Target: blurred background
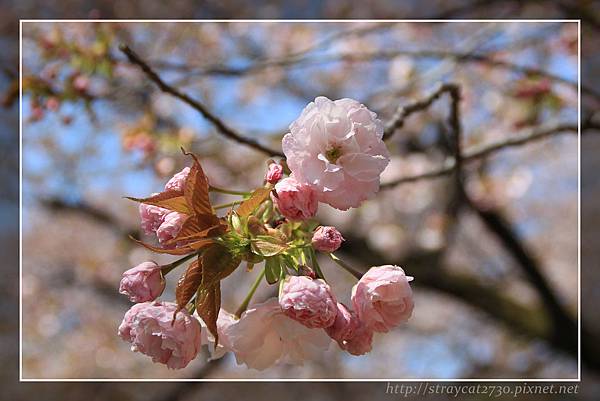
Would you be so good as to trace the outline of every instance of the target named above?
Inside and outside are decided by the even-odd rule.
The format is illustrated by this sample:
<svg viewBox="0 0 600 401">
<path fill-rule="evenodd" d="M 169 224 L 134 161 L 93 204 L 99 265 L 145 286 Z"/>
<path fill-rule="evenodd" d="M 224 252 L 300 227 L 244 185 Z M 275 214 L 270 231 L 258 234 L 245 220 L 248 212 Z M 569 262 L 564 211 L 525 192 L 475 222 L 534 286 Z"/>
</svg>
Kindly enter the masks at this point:
<svg viewBox="0 0 600 401">
<path fill-rule="evenodd" d="M 572 23 L 381 23 L 52 23 L 33 22 L 23 24 L 23 378 L 577 378 L 577 191 L 578 137 L 568 132 L 497 152 L 466 165 L 466 183 L 474 204 L 458 204 L 448 176 L 394 185 L 356 211 L 341 212 L 321 206 L 319 220 L 339 227 L 348 239 L 341 252 L 358 270 L 385 263 L 399 264 L 414 277 L 416 309 L 409 323 L 385 336 L 376 337 L 372 354 L 358 358 L 346 355 L 333 346 L 321 359 L 301 366 L 279 366 L 260 373 L 236 365 L 232 357 L 208 364 L 204 353 L 183 371 L 170 371 L 133 352 L 116 335 L 116 328 L 130 303 L 116 291 L 122 271 L 152 256 L 129 241 L 128 234 L 139 235 L 137 208 L 121 196 L 142 196 L 160 189 L 165 180 L 186 165 L 178 146 L 197 152 L 212 183 L 241 190 L 261 184 L 266 155 L 223 138 L 196 111 L 160 91 L 117 50 L 120 43 L 128 44 L 169 83 L 192 95 L 235 129 L 276 149 L 288 125 L 315 96 L 356 98 L 388 122 L 397 107 L 425 97 L 441 82 L 458 82 L 462 87 L 463 148 L 466 152 L 491 143 L 503 142 L 558 125 L 577 123 L 577 25 Z M 448 99 L 443 97 L 423 112 L 412 115 L 388 143 L 393 158 L 383 177 L 384 183 L 437 169 L 448 157 Z M 578 11 L 587 11 L 583 34 L 598 29 L 593 4 L 553 2 L 555 8 L 496 2 L 496 18 L 521 11 L 524 16 L 574 17 Z M 593 241 L 587 241 L 600 212 L 591 200 L 600 187 L 598 180 L 584 175 L 599 162 L 583 158 L 582 269 L 599 255 Z M 18 96 L 14 91 L 14 54 L 5 53 L 3 125 L 15 127 Z M 156 399 L 198 398 L 200 393 L 217 397 L 213 387 L 174 383 L 157 387 Z M 247 287 L 253 276 L 240 269 L 224 283 L 224 307 L 234 309 L 243 296 L 234 289 Z M 355 391 L 351 384 L 334 388 L 322 383 L 316 391 L 325 398 L 357 397 L 386 390 L 378 385 Z M 14 231 L 18 181 L 5 177 L 9 190 L 3 196 L 3 224 Z M 353 281 L 324 260 L 325 271 L 341 301 L 347 301 Z M 582 95 L 585 126 L 594 126 L 599 94 L 587 81 Z M 600 367 L 600 352 L 585 340 L 582 366 L 585 377 L 595 378 Z M 596 303 L 600 295 L 591 282 L 598 274 L 585 269 L 581 287 L 584 306 Z M 118 399 L 139 399 L 137 387 L 98 387 L 97 398 L 110 394 Z M 332 17 L 355 16 L 356 9 L 345 9 L 334 2 L 308 3 Z M 14 168 L 18 162 L 13 135 L 3 135 L 3 165 Z M 90 17 L 123 16 L 140 11 L 101 4 L 89 13 Z M 439 17 L 470 16 L 468 4 L 445 2 Z M 385 2 L 371 2 L 371 15 L 392 17 L 400 12 Z M 273 1 L 258 9 L 264 17 L 289 16 L 290 10 L 277 11 Z M 600 331 L 596 321 L 583 317 L 583 337 L 589 339 Z M 597 148 L 596 130 L 588 129 L 583 137 L 582 151 Z M 12 268 L 2 286 L 18 297 L 17 274 Z M 215 16 L 234 3 L 224 3 L 187 16 Z M 14 251 L 19 240 L 9 233 L 2 245 Z M 7 357 L 17 358 L 16 347 L 2 347 Z M 83 389 L 63 387 L 74 398 Z M 7 340 L 18 325 L 3 328 Z M 167 12 L 186 12 L 183 2 Z M 583 66 L 583 74 L 593 74 L 593 64 Z M 257 298 L 269 296 L 269 289 L 262 287 Z M 31 11 L 24 2 L 14 13 Z M 53 16 L 42 7 L 34 15 Z M 171 279 L 165 299 L 173 298 Z M 584 41 L 583 53 L 594 44 Z"/>
</svg>

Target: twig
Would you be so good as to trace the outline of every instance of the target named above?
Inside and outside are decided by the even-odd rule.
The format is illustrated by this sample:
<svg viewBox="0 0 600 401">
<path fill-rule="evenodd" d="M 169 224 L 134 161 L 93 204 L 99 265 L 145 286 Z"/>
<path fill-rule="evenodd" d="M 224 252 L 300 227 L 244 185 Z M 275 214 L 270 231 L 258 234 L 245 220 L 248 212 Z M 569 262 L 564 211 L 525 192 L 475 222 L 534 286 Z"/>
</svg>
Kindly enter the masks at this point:
<svg viewBox="0 0 600 401">
<path fill-rule="evenodd" d="M 527 133 L 504 140 L 486 145 L 475 147 L 462 153 L 462 162 L 469 162 L 487 157 L 499 151 L 507 148 L 516 147 L 557 135 L 567 133 L 576 134 L 578 129 L 577 124 L 570 123 L 566 123 L 547 128 L 532 129 Z M 381 189 L 389 189 L 402 184 L 428 179 L 438 178 L 449 174 L 455 170 L 456 160 L 454 158 L 447 160 L 444 166 L 424 173 L 403 177 L 381 185 Z M 582 133 L 587 130 L 599 128 L 594 124 L 582 124 Z"/>
<path fill-rule="evenodd" d="M 388 50 L 374 52 L 331 54 L 316 58 L 295 55 L 274 59 L 261 61 L 251 65 L 242 67 L 231 67 L 220 65 L 208 66 L 192 71 L 192 75 L 209 75 L 240 76 L 257 73 L 265 69 L 275 67 L 302 68 L 322 64 L 338 62 L 354 63 L 391 60 L 400 56 L 428 59 L 451 59 L 460 63 L 477 63 L 526 75 L 544 77 L 570 86 L 576 90 L 579 83 L 538 68 L 515 64 L 507 61 L 495 59 L 489 55 L 465 52 L 430 50 Z M 600 94 L 592 88 L 582 84 L 581 88 L 582 92 L 600 99 Z"/>
<path fill-rule="evenodd" d="M 132 50 L 127 45 L 122 45 L 118 48 L 128 59 L 133 64 L 137 65 L 146 75 L 146 76 L 158 86 L 160 90 L 173 96 L 181 100 L 189 105 L 202 114 L 208 121 L 212 123 L 223 136 L 238 142 L 249 146 L 270 156 L 275 156 L 284 157 L 284 154 L 280 151 L 272 149 L 261 144 L 257 141 L 251 138 L 246 137 L 240 134 L 228 126 L 219 118 L 207 109 L 203 104 L 184 93 L 164 82 L 160 76 L 144 61 Z"/>
<path fill-rule="evenodd" d="M 388 139 L 393 135 L 395 131 L 403 126 L 407 117 L 414 113 L 428 108 L 446 92 L 451 92 L 455 89 L 455 85 L 450 83 L 446 83 L 444 84 L 440 84 L 438 88 L 425 98 L 403 106 L 400 106 L 385 127 L 383 138 L 384 140 Z"/>
</svg>

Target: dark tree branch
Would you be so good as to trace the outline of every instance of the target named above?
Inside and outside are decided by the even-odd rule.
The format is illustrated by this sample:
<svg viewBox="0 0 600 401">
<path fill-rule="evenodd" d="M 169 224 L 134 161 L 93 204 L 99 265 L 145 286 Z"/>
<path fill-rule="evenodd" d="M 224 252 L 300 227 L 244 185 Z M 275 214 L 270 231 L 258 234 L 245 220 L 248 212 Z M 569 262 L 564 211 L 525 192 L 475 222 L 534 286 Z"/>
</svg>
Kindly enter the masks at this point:
<svg viewBox="0 0 600 401">
<path fill-rule="evenodd" d="M 577 353 L 578 340 L 577 323 L 564 308 L 542 273 L 542 269 L 532 252 L 528 250 L 516 233 L 509 222 L 500 211 L 482 207 L 472 200 L 468 199 L 467 203 L 488 229 L 500 242 L 507 251 L 517 262 L 529 282 L 537 291 L 552 322 L 552 330 L 551 335 L 555 343 L 560 343 L 561 347 L 573 353 Z"/>
<path fill-rule="evenodd" d="M 488 157 L 499 151 L 509 148 L 518 147 L 550 137 L 567 133 L 572 134 L 577 134 L 578 128 L 577 124 L 573 123 L 563 123 L 552 127 L 544 128 L 534 128 L 523 134 L 511 136 L 504 140 L 492 143 L 474 147 L 468 150 L 463 151 L 462 159 L 463 163 L 470 162 Z M 445 176 L 451 173 L 455 170 L 455 159 L 453 158 L 446 161 L 443 166 L 428 172 L 403 177 L 381 185 L 381 189 L 390 189 L 398 185 L 429 179 L 437 178 Z M 590 120 L 582 122 L 581 129 L 582 134 L 593 130 L 597 131 L 600 127 Z"/>
<path fill-rule="evenodd" d="M 257 141 L 251 138 L 245 137 L 228 126 L 219 118 L 211 112 L 201 103 L 175 88 L 165 83 L 159 75 L 144 61 L 132 50 L 127 45 L 121 45 L 119 48 L 132 64 L 136 65 L 145 73 L 148 78 L 158 86 L 160 90 L 173 96 L 181 100 L 199 112 L 205 118 L 215 126 L 219 133 L 228 138 L 235 141 L 246 145 L 270 156 L 275 156 L 284 157 L 284 154 L 280 151 L 272 149 L 261 144 Z"/>
<path fill-rule="evenodd" d="M 390 120 L 386 124 L 383 137 L 384 141 L 388 139 L 399 129 L 402 128 L 407 118 L 414 113 L 427 109 L 445 93 L 450 93 L 456 90 L 456 85 L 451 83 L 444 83 L 439 85 L 437 89 L 424 98 L 400 107 L 397 110 Z"/>
</svg>

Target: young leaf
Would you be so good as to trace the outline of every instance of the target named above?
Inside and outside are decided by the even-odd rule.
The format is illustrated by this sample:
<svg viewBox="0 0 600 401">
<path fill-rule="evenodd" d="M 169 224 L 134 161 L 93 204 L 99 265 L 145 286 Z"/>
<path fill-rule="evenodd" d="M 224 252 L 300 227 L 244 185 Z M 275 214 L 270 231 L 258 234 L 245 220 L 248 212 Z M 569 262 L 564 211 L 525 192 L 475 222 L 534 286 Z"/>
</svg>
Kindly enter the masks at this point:
<svg viewBox="0 0 600 401">
<path fill-rule="evenodd" d="M 199 239 L 221 235 L 226 231 L 226 227 L 217 216 L 211 215 L 192 215 L 187 218 L 176 237 L 166 242 L 167 245 L 179 243 L 183 241 L 188 241 L 194 239 Z"/>
<path fill-rule="evenodd" d="M 282 244 L 277 242 L 269 241 L 262 239 L 254 239 L 251 245 L 252 251 L 258 255 L 268 257 L 276 255 L 286 250 L 287 246 L 286 244 Z"/>
<path fill-rule="evenodd" d="M 146 198 L 142 198 L 126 197 L 126 199 L 132 200 L 138 202 L 156 206 L 164 208 L 186 214 L 190 214 L 191 210 L 188 206 L 187 202 L 184 196 L 178 191 L 169 190 L 171 191 L 165 191 L 152 196 Z"/>
<path fill-rule="evenodd" d="M 202 285 L 206 287 L 210 286 L 229 276 L 239 265 L 241 261 L 241 257 L 235 257 L 223 246 L 218 244 L 214 244 L 204 251 L 202 256 L 203 272 Z"/>
<path fill-rule="evenodd" d="M 182 255 L 190 253 L 195 250 L 189 245 L 177 248 L 170 248 L 172 249 L 163 248 L 147 244 L 131 236 L 130 237 L 132 240 L 148 249 L 158 253 L 162 253 L 174 255 Z M 207 244 L 215 241 L 209 239 Z"/>
<path fill-rule="evenodd" d="M 271 191 L 271 189 L 262 187 L 256 189 L 248 199 L 243 202 L 236 210 L 237 214 L 242 217 L 248 216 L 264 201 L 268 198 Z"/>
<path fill-rule="evenodd" d="M 196 310 L 198 314 L 206 324 L 208 329 L 213 335 L 215 339 L 215 349 L 218 343 L 217 320 L 221 303 L 221 298 L 220 281 L 208 286 L 201 285 L 198 289 L 196 297 Z"/>
<path fill-rule="evenodd" d="M 212 208 L 209 199 L 209 185 L 208 180 L 197 158 L 194 154 L 184 152 L 184 154 L 189 155 L 193 158 L 193 164 L 187 177 L 184 186 L 184 196 L 187 202 L 187 204 L 194 214 L 212 214 Z"/>
<path fill-rule="evenodd" d="M 177 283 L 175 291 L 177 306 L 177 310 L 180 310 L 184 308 L 198 290 L 202 280 L 202 266 L 200 258 L 198 258 L 191 263 L 182 275 Z"/>
<path fill-rule="evenodd" d="M 281 262 L 280 258 L 276 256 L 277 257 L 270 257 L 265 260 L 265 278 L 269 284 L 275 284 L 279 279 L 281 275 Z"/>
</svg>

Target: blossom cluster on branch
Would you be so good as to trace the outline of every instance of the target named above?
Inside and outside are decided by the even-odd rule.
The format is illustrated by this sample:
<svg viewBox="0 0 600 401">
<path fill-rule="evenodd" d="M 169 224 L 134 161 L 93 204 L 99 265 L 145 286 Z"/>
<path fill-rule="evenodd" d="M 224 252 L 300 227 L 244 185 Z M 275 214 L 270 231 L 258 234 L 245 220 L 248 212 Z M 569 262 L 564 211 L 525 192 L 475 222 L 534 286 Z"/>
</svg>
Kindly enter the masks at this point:
<svg viewBox="0 0 600 401">
<path fill-rule="evenodd" d="M 374 332 L 385 333 L 409 319 L 413 310 L 411 279 L 399 266 L 374 266 L 362 276 L 333 254 L 345 239 L 335 227 L 321 225 L 314 219 L 320 202 L 341 210 L 357 207 L 375 195 L 379 188 L 381 174 L 389 162 L 389 153 L 382 139 L 385 128 L 377 116 L 363 105 L 352 99 L 331 100 L 320 96 L 305 108 L 283 139 L 284 161 L 269 160 L 263 186 L 249 192 L 227 190 L 210 185 L 196 156 L 187 152 L 194 162 L 172 177 L 161 192 L 146 198 L 129 198 L 138 202 L 142 231 L 156 237 L 157 245 L 135 241 L 155 252 L 183 256 L 178 260 L 162 266 L 148 260 L 125 272 L 119 290 L 136 304 L 126 313 L 118 333 L 132 348 L 171 368 L 183 368 L 196 357 L 202 345 L 208 346 L 214 359 L 232 351 L 238 363 L 261 370 L 280 362 L 297 363 L 319 356 L 334 341 L 344 350 L 353 355 L 362 355 L 371 351 Z M 221 284 L 244 260 L 249 273 L 259 263 L 265 264 L 238 310 L 233 313 L 221 309 Z M 351 307 L 338 302 L 318 263 L 317 252 L 326 253 L 340 266 L 356 276 L 358 280 L 351 293 Z M 165 289 L 165 276 L 179 266 L 191 260 L 176 285 L 175 302 L 156 301 Z M 251 302 L 255 291 L 262 281 L 279 286 L 278 297 L 259 303 Z M 239 196 L 239 201 L 213 207 L 208 192 L 219 192 Z M 229 210 L 222 217 L 216 214 L 221 208 Z"/>
</svg>

